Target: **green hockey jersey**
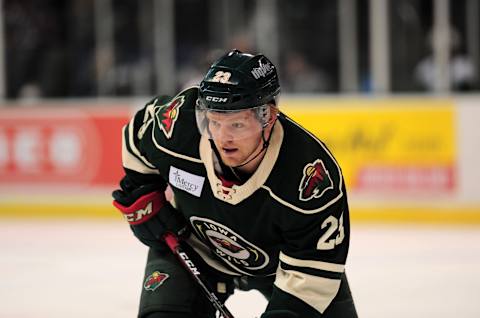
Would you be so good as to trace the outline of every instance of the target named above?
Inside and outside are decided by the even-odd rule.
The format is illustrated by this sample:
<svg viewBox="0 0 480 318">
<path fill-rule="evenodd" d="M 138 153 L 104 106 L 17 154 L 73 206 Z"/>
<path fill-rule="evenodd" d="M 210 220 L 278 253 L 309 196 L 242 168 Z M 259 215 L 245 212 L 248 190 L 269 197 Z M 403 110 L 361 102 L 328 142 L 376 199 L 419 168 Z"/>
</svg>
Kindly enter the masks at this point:
<svg viewBox="0 0 480 318">
<path fill-rule="evenodd" d="M 314 136 L 284 114 L 280 113 L 274 127 L 268 148 L 257 170 L 241 185 L 226 181 L 218 171 L 218 160 L 208 139 L 200 134 L 196 125 L 195 110 L 198 88 L 192 87 L 173 97 L 157 97 L 140 110 L 123 129 L 123 164 L 127 172 L 134 173 L 137 182 L 149 183 L 153 180 L 169 185 L 173 191 L 173 204 L 189 221 L 192 233 L 188 242 L 208 265 L 226 274 L 235 275 L 263 276 L 276 275 L 274 286 L 288 295 L 300 299 L 322 314 L 338 292 L 349 247 L 349 212 L 343 177 L 339 165 L 324 144 Z"/>
</svg>

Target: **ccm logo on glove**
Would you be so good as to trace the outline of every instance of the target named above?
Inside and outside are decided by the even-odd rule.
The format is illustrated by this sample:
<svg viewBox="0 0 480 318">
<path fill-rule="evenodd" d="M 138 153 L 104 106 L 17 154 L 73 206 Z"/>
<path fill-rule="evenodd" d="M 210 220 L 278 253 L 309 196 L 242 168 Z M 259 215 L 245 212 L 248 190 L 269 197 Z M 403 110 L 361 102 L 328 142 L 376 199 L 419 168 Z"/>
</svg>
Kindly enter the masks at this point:
<svg viewBox="0 0 480 318">
<path fill-rule="evenodd" d="M 131 206 L 125 206 L 121 204 L 117 201 L 113 201 L 113 205 L 120 210 L 127 221 L 132 225 L 137 225 L 143 223 L 148 220 L 156 214 L 164 205 L 166 200 L 163 192 L 155 191 L 142 196 L 135 201 Z"/>
</svg>

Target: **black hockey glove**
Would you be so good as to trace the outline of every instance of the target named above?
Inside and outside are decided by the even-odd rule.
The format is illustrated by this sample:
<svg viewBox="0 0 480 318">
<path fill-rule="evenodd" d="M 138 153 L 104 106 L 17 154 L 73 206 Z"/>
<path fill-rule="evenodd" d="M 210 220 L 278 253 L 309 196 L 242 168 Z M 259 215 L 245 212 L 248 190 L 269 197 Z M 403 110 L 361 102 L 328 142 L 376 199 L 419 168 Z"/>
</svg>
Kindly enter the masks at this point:
<svg viewBox="0 0 480 318">
<path fill-rule="evenodd" d="M 164 192 L 159 190 L 157 186 L 153 185 L 144 185 L 128 193 L 123 190 L 117 190 L 112 193 L 114 199 L 113 204 L 123 215 L 129 223 L 134 234 L 141 242 L 150 247 L 162 250 L 166 248 L 163 238 L 166 232 L 171 232 L 182 238 L 188 236 L 188 228 L 187 223 L 183 215 L 178 211 L 172 207 L 170 203 L 166 200 Z"/>
<path fill-rule="evenodd" d="M 297 318 L 300 316 L 295 313 L 291 311 L 287 310 L 270 310 L 263 313 L 260 318 Z"/>
</svg>

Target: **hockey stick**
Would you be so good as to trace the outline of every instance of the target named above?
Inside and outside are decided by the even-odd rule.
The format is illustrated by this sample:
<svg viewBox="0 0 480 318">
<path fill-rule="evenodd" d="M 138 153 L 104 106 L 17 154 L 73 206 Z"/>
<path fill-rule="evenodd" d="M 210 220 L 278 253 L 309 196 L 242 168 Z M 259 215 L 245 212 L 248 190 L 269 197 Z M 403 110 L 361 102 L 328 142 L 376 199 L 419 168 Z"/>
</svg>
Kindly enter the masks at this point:
<svg viewBox="0 0 480 318">
<path fill-rule="evenodd" d="M 205 281 L 205 279 L 188 255 L 181 246 L 177 236 L 172 233 L 168 232 L 164 235 L 164 239 L 170 249 L 177 257 L 182 264 L 187 270 L 197 284 L 201 289 L 204 294 L 214 307 L 220 314 L 224 318 L 234 318 L 230 312 L 220 300 L 216 296 L 214 292 L 210 290 Z"/>
</svg>

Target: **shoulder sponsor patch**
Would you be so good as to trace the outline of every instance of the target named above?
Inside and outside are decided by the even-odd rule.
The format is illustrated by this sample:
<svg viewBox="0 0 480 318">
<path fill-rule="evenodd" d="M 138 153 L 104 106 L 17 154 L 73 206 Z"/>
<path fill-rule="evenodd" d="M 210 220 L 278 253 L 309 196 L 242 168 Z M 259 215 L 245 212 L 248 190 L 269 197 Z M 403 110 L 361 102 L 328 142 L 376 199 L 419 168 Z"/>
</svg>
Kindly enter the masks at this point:
<svg viewBox="0 0 480 318">
<path fill-rule="evenodd" d="M 169 176 L 169 183 L 176 188 L 187 192 L 197 197 L 200 197 L 203 188 L 205 177 L 193 174 L 180 169 L 170 165 Z"/>
<path fill-rule="evenodd" d="M 303 172 L 303 176 L 298 189 L 299 191 L 299 199 L 303 201 L 307 201 L 315 198 L 319 198 L 329 189 L 333 189 L 333 183 L 329 173 L 326 169 L 324 164 L 322 160 L 318 159 L 313 162 L 314 163 L 309 163 L 304 167 Z"/>
<path fill-rule="evenodd" d="M 159 126 L 162 131 L 168 140 L 171 138 L 175 124 L 179 116 L 180 108 L 184 103 L 185 99 L 184 96 L 178 96 L 169 102 L 163 105 L 159 106 L 156 114 Z"/>
<path fill-rule="evenodd" d="M 144 285 L 144 289 L 146 290 L 153 291 L 159 287 L 161 285 L 169 278 L 169 274 L 158 272 L 160 271 L 155 271 L 145 279 Z"/>
</svg>

